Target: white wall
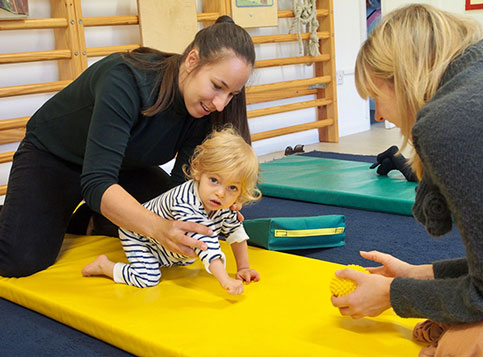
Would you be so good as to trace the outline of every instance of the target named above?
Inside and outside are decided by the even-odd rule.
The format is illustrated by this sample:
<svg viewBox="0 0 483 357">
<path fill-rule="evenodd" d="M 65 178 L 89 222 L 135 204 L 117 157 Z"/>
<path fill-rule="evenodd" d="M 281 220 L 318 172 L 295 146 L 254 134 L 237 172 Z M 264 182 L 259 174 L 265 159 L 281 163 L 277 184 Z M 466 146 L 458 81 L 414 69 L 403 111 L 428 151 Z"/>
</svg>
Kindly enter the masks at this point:
<svg viewBox="0 0 483 357">
<path fill-rule="evenodd" d="M 354 83 L 354 64 L 357 51 L 366 36 L 365 0 L 334 0 L 335 45 L 336 49 L 336 68 L 343 76 L 343 82 L 337 86 L 338 94 L 339 131 L 340 137 L 369 129 L 368 104 L 357 95 Z M 57 63 L 47 61 L 29 63 L 0 65 L 0 87 L 23 84 L 58 81 Z M 55 49 L 53 30 L 16 30 L 14 31 L 0 31 L 0 53 L 27 52 Z M 86 27 L 86 43 L 87 47 L 141 43 L 137 26 Z M 314 121 L 316 109 L 312 108 L 250 119 L 250 126 L 252 133 Z M 255 70 L 248 85 L 253 85 L 313 77 L 313 66 L 294 65 L 285 67 Z M 31 115 L 53 94 L 4 98 L 0 98 L 0 120 Z M 136 0 L 82 0 L 82 8 L 83 16 L 137 15 Z M 310 144 L 318 142 L 317 129 L 256 142 L 252 145 L 259 155 L 282 150 L 288 145 L 303 144 Z M 267 59 L 299 55 L 298 43 L 256 45 L 257 59 Z M 50 18 L 50 0 L 29 0 L 30 18 Z M 291 23 L 291 19 L 279 19 L 279 27 L 269 27 L 249 30 L 251 35 L 261 35 L 283 33 L 288 33 Z M 263 104 L 250 105 L 248 109 L 254 109 L 297 101 L 314 99 L 312 95 L 305 98 L 289 99 Z M 0 184 L 6 183 L 10 164 L 0 164 Z M 278 9 L 292 9 L 293 0 L 278 0 Z M 16 150 L 17 144 L 0 146 L 1 151 Z M 201 11 L 201 1 L 197 0 L 198 11 Z M 90 57 L 89 64 L 99 59 Z"/>
<path fill-rule="evenodd" d="M 354 81 L 354 64 L 358 49 L 367 36 L 365 0 L 336 0 L 334 4 L 334 18 L 336 61 L 336 69 L 343 77 L 342 83 L 337 86 L 338 104 L 339 135 L 344 136 L 370 129 L 368 102 L 360 98 L 356 91 Z M 290 125 L 296 125 L 314 121 L 316 114 L 314 108 L 295 111 L 250 119 L 250 130 L 254 133 Z M 318 142 L 318 130 L 310 130 L 302 132 L 286 135 L 261 141 L 254 142 L 253 146 L 259 155 L 284 150 L 286 146 L 298 144 L 312 144 Z M 259 70 L 255 71 L 250 84 L 261 84 L 285 80 L 305 78 L 313 76 L 313 66 L 298 65 Z M 267 59 L 271 58 L 295 56 L 300 55 L 297 42 L 257 46 L 257 59 Z M 292 19 L 279 19 L 279 28 L 262 28 L 248 31 L 253 35 L 263 35 L 279 33 L 288 33 Z M 297 101 L 314 99 L 313 95 L 306 98 L 301 98 L 278 101 L 269 104 L 270 106 L 284 104 Z M 278 0 L 278 9 L 292 9 L 293 0 Z M 267 106 L 267 104 L 250 105 L 248 109 L 257 109 Z"/>
<path fill-rule="evenodd" d="M 337 85 L 339 124 L 340 137 L 360 132 L 370 130 L 369 104 L 369 100 L 363 100 L 358 94 L 355 86 L 354 73 L 355 62 L 358 51 L 362 43 L 367 37 L 366 8 L 366 0 L 334 0 L 335 45 L 336 49 L 336 71 L 343 74 L 343 83 Z"/>
</svg>

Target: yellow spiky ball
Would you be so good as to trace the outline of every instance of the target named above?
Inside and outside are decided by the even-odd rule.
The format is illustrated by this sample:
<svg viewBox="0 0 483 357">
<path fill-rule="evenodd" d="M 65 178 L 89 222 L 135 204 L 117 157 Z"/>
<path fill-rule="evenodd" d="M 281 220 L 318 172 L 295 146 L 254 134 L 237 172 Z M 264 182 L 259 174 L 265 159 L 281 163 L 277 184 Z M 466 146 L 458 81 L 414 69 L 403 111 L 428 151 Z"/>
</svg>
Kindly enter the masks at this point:
<svg viewBox="0 0 483 357">
<path fill-rule="evenodd" d="M 349 294 L 356 289 L 357 285 L 355 281 L 351 280 L 352 279 L 341 278 L 334 276 L 330 283 L 330 291 L 332 295 L 339 296 L 345 296 Z M 363 267 L 358 265 L 351 264 L 345 267 L 347 268 L 355 270 L 366 273 L 369 273 L 369 271 Z"/>
</svg>

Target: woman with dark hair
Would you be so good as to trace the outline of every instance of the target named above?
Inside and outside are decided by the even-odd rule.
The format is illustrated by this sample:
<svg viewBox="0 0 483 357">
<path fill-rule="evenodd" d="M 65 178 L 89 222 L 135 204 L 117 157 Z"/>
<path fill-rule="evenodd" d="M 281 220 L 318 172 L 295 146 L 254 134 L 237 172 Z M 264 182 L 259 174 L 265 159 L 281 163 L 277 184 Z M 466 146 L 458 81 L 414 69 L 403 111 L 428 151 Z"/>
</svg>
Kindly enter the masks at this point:
<svg viewBox="0 0 483 357">
<path fill-rule="evenodd" d="M 91 233 L 117 235 L 117 225 L 157 240 L 169 251 L 195 257 L 193 248 L 207 249 L 203 243 L 187 236 L 187 232 L 211 234 L 208 227 L 192 222 L 167 221 L 143 207 L 142 203 L 185 181 L 182 169 L 195 149 L 214 128 L 230 124 L 250 143 L 246 111 L 245 86 L 255 63 L 254 45 L 248 33 L 226 16 L 222 16 L 212 25 L 199 31 L 192 42 L 181 55 L 161 52 L 150 48 L 141 48 L 126 54 L 115 53 L 93 64 L 68 86 L 50 99 L 33 115 L 27 125 L 26 135 L 16 152 L 10 173 L 5 203 L 0 214 L 0 275 L 7 277 L 26 276 L 46 268 L 55 262 L 66 233 L 85 233 L 88 222 L 94 211 Z M 170 176 L 159 167 L 176 157 L 175 165 Z M 83 199 L 86 203 L 73 216 L 73 212 Z M 110 221 L 108 225 L 101 224 L 103 216 Z"/>
</svg>

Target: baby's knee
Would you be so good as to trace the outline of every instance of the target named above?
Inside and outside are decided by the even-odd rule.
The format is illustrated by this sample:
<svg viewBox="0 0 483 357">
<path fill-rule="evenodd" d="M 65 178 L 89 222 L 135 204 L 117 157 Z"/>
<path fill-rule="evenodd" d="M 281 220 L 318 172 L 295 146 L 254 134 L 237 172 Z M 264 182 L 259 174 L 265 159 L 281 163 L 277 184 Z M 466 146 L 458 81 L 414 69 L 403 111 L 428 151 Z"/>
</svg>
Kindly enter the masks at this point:
<svg viewBox="0 0 483 357">
<path fill-rule="evenodd" d="M 144 273 L 137 273 L 132 275 L 130 280 L 131 280 L 132 285 L 134 285 L 141 288 L 152 287 L 158 285 L 161 279 L 161 272 L 157 273 L 152 272 L 148 274 Z"/>
<path fill-rule="evenodd" d="M 158 285 L 160 281 L 160 276 L 156 276 L 158 277 L 148 277 L 150 278 L 143 277 L 143 278 L 138 280 L 138 287 L 144 288 L 149 287 L 153 287 Z"/>
</svg>

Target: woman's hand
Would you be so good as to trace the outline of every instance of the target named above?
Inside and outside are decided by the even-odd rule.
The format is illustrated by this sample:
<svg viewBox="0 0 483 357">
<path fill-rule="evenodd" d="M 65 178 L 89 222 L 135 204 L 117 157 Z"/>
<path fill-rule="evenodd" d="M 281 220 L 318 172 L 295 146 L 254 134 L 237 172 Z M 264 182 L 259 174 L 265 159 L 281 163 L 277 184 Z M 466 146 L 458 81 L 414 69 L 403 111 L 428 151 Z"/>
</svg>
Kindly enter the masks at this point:
<svg viewBox="0 0 483 357">
<path fill-rule="evenodd" d="M 165 220 L 158 216 L 158 217 L 164 221 L 162 227 L 163 227 L 159 234 L 152 238 L 156 239 L 161 245 L 171 252 L 191 257 L 196 257 L 195 248 L 202 250 L 205 250 L 209 247 L 203 242 L 187 235 L 187 233 L 195 232 L 204 235 L 212 235 L 213 231 L 204 225 L 192 222 Z"/>
<path fill-rule="evenodd" d="M 185 234 L 194 232 L 204 235 L 212 235 L 213 231 L 207 227 L 198 223 L 166 220 L 143 206 L 118 184 L 113 184 L 104 193 L 101 202 L 101 210 L 102 214 L 114 223 L 119 226 L 145 236 L 150 237 L 156 240 L 169 251 L 191 257 L 197 257 L 193 249 L 196 248 L 203 250 L 207 249 L 206 244 L 188 236 Z"/>
<path fill-rule="evenodd" d="M 240 211 L 242 208 L 242 204 L 235 203 L 229 208 L 232 210 L 237 212 L 237 219 L 241 222 L 245 221 L 244 220 L 244 217 Z"/>
<path fill-rule="evenodd" d="M 381 275 L 364 273 L 350 269 L 343 269 L 345 270 L 336 271 L 336 275 L 341 278 L 351 279 L 356 282 L 357 288 L 351 293 L 345 296 L 338 297 L 334 296 L 331 297 L 332 304 L 339 309 L 340 313 L 345 316 L 350 316 L 354 319 L 358 319 L 367 316 L 375 317 L 391 307 L 390 298 L 390 288 L 393 278 L 389 278 Z"/>
<path fill-rule="evenodd" d="M 391 255 L 375 251 L 366 252 L 362 251 L 360 253 L 363 258 L 383 264 L 382 266 L 376 267 L 367 267 L 366 269 L 372 273 L 388 277 L 402 277 L 418 279 L 433 279 L 434 275 L 432 265 L 412 265 L 398 259 Z"/>
<path fill-rule="evenodd" d="M 411 269 L 411 265 L 396 258 L 391 255 L 383 253 L 377 251 L 373 251 L 367 252 L 361 251 L 360 254 L 363 258 L 377 262 L 383 265 L 382 266 L 376 267 L 365 267 L 369 272 L 387 277 L 407 277 Z"/>
</svg>

